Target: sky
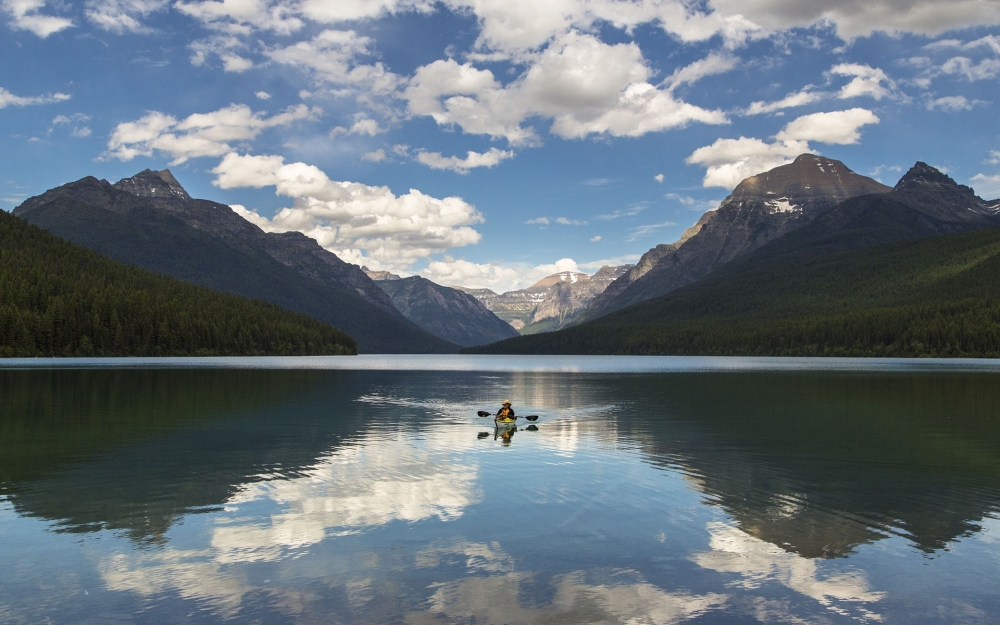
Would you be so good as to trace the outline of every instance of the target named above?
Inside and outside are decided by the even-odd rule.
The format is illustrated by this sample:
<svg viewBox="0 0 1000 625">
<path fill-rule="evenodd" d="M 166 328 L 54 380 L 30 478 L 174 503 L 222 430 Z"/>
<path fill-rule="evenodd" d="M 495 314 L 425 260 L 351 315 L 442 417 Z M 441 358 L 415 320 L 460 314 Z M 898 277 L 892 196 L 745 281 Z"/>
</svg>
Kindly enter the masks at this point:
<svg viewBox="0 0 1000 625">
<path fill-rule="evenodd" d="M 145 169 L 170 169 L 192 196 L 222 202 L 267 231 L 302 231 L 348 262 L 431 279 L 442 284 L 512 290 L 561 270 L 593 272 L 603 265 L 634 262 L 652 246 L 673 241 L 744 179 L 810 152 L 841 160 L 853 170 L 892 185 L 916 161 L 929 162 L 987 199 L 1000 198 L 1000 0 L 257 0 L 0 0 L 0 208 L 11 210 L 27 198 L 88 175 L 114 182 Z"/>
</svg>

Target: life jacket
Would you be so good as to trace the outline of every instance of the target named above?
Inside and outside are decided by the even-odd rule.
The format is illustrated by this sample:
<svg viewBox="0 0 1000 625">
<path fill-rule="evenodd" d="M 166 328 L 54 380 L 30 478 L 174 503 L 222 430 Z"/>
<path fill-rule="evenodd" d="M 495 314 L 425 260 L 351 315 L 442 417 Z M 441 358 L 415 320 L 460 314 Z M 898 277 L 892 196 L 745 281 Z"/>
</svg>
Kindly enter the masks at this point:
<svg viewBox="0 0 1000 625">
<path fill-rule="evenodd" d="M 514 411 L 510 407 L 504 406 L 500 410 L 497 414 L 498 417 L 510 417 L 514 416 Z"/>
</svg>

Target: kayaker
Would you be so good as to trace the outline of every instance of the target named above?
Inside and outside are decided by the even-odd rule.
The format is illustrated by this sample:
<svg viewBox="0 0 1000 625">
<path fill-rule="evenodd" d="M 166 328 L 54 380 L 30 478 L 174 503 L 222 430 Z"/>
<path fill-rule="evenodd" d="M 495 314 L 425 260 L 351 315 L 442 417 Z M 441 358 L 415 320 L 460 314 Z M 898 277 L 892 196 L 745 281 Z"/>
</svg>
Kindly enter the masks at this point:
<svg viewBox="0 0 1000 625">
<path fill-rule="evenodd" d="M 508 400 L 503 400 L 501 409 L 497 412 L 496 417 L 501 418 L 511 418 L 515 417 L 515 414 L 511 407 L 511 402 Z"/>
</svg>

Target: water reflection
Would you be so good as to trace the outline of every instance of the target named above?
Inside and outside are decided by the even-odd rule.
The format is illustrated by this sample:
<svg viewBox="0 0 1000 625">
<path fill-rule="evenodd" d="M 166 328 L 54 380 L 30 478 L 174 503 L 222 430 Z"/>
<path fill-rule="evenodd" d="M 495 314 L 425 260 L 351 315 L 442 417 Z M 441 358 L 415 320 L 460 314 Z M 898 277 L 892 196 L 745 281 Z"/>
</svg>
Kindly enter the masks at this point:
<svg viewBox="0 0 1000 625">
<path fill-rule="evenodd" d="M 945 611 L 1000 617 L 992 592 L 1000 554 L 995 531 L 1000 498 L 1000 388 L 992 374 L 698 373 L 606 375 L 543 373 L 156 370 L 0 371 L 0 477 L 0 557 L 19 564 L 23 581 L 72 576 L 79 591 L 91 588 L 106 612 L 164 621 L 169 614 L 254 621 L 335 618 L 344 622 L 516 622 L 675 623 L 700 619 L 773 622 L 934 621 L 925 603 Z M 87 613 L 82 604 L 35 581 L 0 586 L 0 620 L 74 622 Z M 484 431 L 476 409 L 510 396 L 543 424 Z M 962 599 L 936 588 L 943 579 L 964 581 Z M 976 558 L 948 559 L 966 542 L 976 545 Z M 931 562 L 936 576 L 920 581 Z"/>
</svg>

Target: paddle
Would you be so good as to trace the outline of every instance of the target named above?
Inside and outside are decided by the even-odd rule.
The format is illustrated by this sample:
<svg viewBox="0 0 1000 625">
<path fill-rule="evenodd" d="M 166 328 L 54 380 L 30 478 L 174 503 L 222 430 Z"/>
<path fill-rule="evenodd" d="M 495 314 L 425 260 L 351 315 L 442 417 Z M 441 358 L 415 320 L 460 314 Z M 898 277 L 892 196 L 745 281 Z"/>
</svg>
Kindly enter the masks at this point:
<svg viewBox="0 0 1000 625">
<path fill-rule="evenodd" d="M 477 412 L 479 417 L 484 417 L 493 416 L 492 414 L 486 411 L 481 410 Z M 530 415 L 522 417 L 529 421 L 535 421 L 539 418 L 538 415 Z"/>
</svg>

